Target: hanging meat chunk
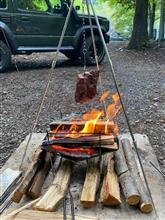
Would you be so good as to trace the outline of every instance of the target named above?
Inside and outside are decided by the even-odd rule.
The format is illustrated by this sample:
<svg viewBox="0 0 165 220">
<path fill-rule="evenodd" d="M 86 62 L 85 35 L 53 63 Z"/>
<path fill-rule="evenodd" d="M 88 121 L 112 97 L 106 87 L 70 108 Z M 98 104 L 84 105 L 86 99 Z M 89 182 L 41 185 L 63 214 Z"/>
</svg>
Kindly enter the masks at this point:
<svg viewBox="0 0 165 220">
<path fill-rule="evenodd" d="M 97 70 L 92 70 L 88 72 L 87 71 L 83 73 L 79 74 L 78 73 L 76 88 L 75 96 L 75 100 L 77 103 L 81 103 L 81 104 L 89 101 L 95 97 L 97 93 L 97 83 L 99 75 L 99 71 Z"/>
</svg>

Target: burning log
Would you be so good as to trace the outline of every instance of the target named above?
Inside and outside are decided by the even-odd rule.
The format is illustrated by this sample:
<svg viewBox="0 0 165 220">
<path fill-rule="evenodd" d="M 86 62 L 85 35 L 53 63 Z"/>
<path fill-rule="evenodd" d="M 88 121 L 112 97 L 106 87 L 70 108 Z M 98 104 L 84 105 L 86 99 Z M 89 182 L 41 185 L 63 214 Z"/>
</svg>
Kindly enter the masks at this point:
<svg viewBox="0 0 165 220">
<path fill-rule="evenodd" d="M 99 71 L 95 70 L 91 70 L 90 72 L 85 71 L 87 72 L 80 74 L 78 74 L 76 88 L 75 97 L 75 101 L 82 104 L 89 101 L 95 97 L 97 93 L 97 83 L 99 75 Z"/>
<path fill-rule="evenodd" d="M 118 180 L 118 178 L 115 172 L 114 167 L 114 161 L 112 157 L 112 154 L 108 154 L 107 157 L 107 172 L 103 180 L 102 189 L 101 187 L 100 197 L 101 203 L 103 203 L 105 205 L 111 205 L 109 206 L 119 205 L 121 203 L 120 194 L 120 190 Z"/>
<path fill-rule="evenodd" d="M 86 176 L 82 192 L 81 196 L 81 200 L 80 200 L 82 204 L 85 208 L 89 208 L 91 207 L 95 204 L 96 200 L 96 194 L 99 184 L 100 180 L 100 176 L 99 163 L 98 158 L 93 158 L 88 161 L 88 165 L 86 173 Z"/>
<path fill-rule="evenodd" d="M 48 190 L 38 202 L 34 205 L 34 209 L 36 210 L 47 211 L 54 211 L 55 209 L 64 197 L 65 196 L 65 192 L 67 191 L 70 180 L 72 167 L 72 163 L 71 161 L 63 160 L 58 171 L 57 171 L 56 175 L 52 184 L 49 188 Z"/>
<path fill-rule="evenodd" d="M 52 155 L 49 153 L 47 153 L 45 157 L 45 159 L 43 163 L 39 169 L 36 173 L 32 181 L 31 185 L 26 194 L 32 198 L 33 199 L 35 199 L 39 197 L 41 193 L 42 187 L 51 167 L 51 159 Z"/>
<path fill-rule="evenodd" d="M 141 212 L 146 213 L 148 213 L 152 211 L 153 209 L 152 203 L 150 199 L 149 194 L 145 187 L 143 182 L 139 174 L 137 165 L 135 160 L 135 156 L 133 150 L 133 149 L 129 140 L 125 138 L 121 140 L 126 160 L 126 161 L 131 172 L 131 176 L 133 177 L 137 187 L 140 194 L 141 199 L 140 200 L 140 208 Z"/>
<path fill-rule="evenodd" d="M 61 131 L 69 131 L 71 127 L 75 125 L 76 127 L 77 132 L 79 132 L 84 128 L 86 121 L 55 121 L 50 124 L 50 128 L 52 132 L 54 131 L 58 132 L 58 130 Z M 111 121 L 112 122 L 107 122 L 99 120 L 95 124 L 95 128 L 94 133 L 106 134 L 105 133 L 105 127 L 108 134 L 114 134 L 115 132 L 116 125 Z"/>
<path fill-rule="evenodd" d="M 123 191 L 124 195 L 126 199 L 126 202 L 130 205 L 137 205 L 140 201 L 140 196 L 137 188 L 134 182 L 134 181 L 131 176 L 130 172 L 126 163 L 125 157 L 124 154 L 122 147 L 122 145 L 121 144 L 118 151 L 114 152 L 115 158 L 115 168 L 118 175 L 119 181 Z"/>
<path fill-rule="evenodd" d="M 71 138 L 69 137 L 53 139 L 48 141 L 43 141 L 42 146 L 53 145 L 67 146 L 69 145 L 70 147 L 89 146 L 99 146 L 103 145 L 104 146 L 108 145 L 108 148 L 111 148 L 112 145 L 114 148 L 114 143 L 118 141 L 114 136 L 110 135 L 92 135 L 90 136 L 83 136 L 75 138 Z"/>
<path fill-rule="evenodd" d="M 44 153 L 41 149 L 37 149 L 34 154 L 33 157 L 32 163 L 29 166 L 23 178 L 23 179 L 15 191 L 13 196 L 12 199 L 13 202 L 19 203 L 23 196 L 26 192 L 32 179 L 34 176 L 38 168 L 42 162 L 44 157 L 45 151 Z"/>
</svg>

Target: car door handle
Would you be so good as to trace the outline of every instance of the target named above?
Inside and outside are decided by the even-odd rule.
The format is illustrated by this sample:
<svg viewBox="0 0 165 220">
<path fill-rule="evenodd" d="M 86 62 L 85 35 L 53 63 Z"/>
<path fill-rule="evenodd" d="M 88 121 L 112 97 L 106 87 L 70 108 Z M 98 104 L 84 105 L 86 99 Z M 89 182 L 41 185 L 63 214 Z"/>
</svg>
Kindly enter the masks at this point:
<svg viewBox="0 0 165 220">
<path fill-rule="evenodd" d="M 20 20 L 24 22 L 29 22 L 30 21 L 28 17 L 21 17 Z"/>
</svg>

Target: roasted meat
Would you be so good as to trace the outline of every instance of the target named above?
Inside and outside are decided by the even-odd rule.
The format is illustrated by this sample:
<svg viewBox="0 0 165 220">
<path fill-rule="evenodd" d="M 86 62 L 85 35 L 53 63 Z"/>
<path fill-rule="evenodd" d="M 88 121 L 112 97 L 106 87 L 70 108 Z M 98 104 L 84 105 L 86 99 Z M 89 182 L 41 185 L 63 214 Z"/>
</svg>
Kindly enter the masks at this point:
<svg viewBox="0 0 165 220">
<path fill-rule="evenodd" d="M 85 103 L 89 101 L 95 97 L 97 93 L 97 83 L 99 75 L 99 71 L 95 70 L 92 70 L 88 72 L 87 71 L 83 73 L 79 74 L 78 73 L 76 88 L 75 96 L 75 100 L 77 103 L 81 103 L 81 104 Z"/>
</svg>

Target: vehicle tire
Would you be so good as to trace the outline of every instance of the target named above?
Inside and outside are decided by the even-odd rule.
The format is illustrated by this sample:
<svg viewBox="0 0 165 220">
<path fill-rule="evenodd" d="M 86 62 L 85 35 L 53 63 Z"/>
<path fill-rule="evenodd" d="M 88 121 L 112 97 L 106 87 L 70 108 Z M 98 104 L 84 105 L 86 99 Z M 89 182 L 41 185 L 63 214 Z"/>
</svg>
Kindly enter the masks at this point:
<svg viewBox="0 0 165 220">
<path fill-rule="evenodd" d="M 93 46 L 92 37 L 88 37 L 86 40 L 86 64 L 90 66 L 95 65 L 96 65 L 95 57 L 94 52 Z M 95 41 L 97 53 L 99 64 L 103 61 L 105 54 L 105 52 L 103 44 L 100 37 L 99 36 L 95 36 Z M 83 64 L 84 60 L 84 52 L 83 54 L 84 45 L 82 45 L 80 53 L 81 61 Z"/>
<path fill-rule="evenodd" d="M 68 59 L 75 61 L 73 60 L 78 60 L 79 59 L 79 55 L 77 51 L 65 51 L 61 52 L 68 58 L 70 58 Z"/>
<path fill-rule="evenodd" d="M 3 41 L 0 41 L 0 73 L 1 73 L 7 70 L 11 65 L 11 51 Z"/>
</svg>

